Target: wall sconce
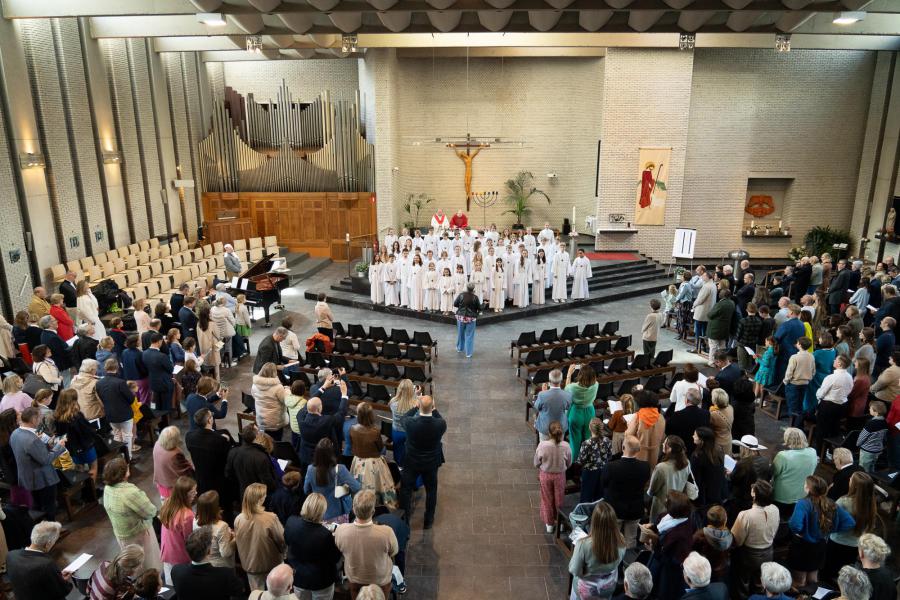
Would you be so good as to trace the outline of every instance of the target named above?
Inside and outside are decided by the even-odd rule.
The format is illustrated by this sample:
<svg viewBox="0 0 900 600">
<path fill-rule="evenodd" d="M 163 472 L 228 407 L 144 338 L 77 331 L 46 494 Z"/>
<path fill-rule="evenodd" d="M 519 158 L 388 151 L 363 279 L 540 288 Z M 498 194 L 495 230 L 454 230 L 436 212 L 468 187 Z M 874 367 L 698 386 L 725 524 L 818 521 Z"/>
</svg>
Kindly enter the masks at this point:
<svg viewBox="0 0 900 600">
<path fill-rule="evenodd" d="M 19 153 L 19 160 L 21 169 L 45 168 L 46 164 L 44 155 L 38 151 L 34 153 Z"/>
<path fill-rule="evenodd" d="M 103 164 L 118 164 L 122 162 L 121 153 L 116 151 L 110 151 L 106 152 L 102 152 L 102 160 Z"/>
</svg>

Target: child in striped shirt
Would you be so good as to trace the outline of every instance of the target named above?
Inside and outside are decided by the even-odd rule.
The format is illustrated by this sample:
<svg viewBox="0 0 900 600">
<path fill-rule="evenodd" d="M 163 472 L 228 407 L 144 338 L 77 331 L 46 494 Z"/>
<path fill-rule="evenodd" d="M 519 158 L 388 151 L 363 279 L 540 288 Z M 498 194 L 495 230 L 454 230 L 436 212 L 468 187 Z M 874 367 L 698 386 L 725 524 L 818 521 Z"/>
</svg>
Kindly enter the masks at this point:
<svg viewBox="0 0 900 600">
<path fill-rule="evenodd" d="M 887 411 L 885 403 L 880 401 L 872 401 L 868 410 L 873 417 L 866 424 L 858 438 L 857 444 L 860 450 L 859 464 L 868 474 L 873 471 L 878 458 L 884 448 L 884 444 L 888 431 L 888 427 L 885 417 Z"/>
</svg>

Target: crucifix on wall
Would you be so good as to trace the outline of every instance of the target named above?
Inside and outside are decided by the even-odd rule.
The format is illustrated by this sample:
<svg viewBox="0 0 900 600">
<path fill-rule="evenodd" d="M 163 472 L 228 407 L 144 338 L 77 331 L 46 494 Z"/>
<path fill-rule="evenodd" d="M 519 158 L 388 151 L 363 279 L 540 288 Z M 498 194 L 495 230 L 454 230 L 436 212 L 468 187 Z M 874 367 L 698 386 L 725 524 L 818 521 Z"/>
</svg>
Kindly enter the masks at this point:
<svg viewBox="0 0 900 600">
<path fill-rule="evenodd" d="M 485 142 L 479 142 L 473 139 L 468 132 L 464 142 L 458 143 L 452 142 L 445 145 L 455 150 L 456 154 L 465 164 L 465 171 L 464 180 L 466 195 L 466 211 L 470 211 L 470 205 L 472 194 L 473 160 L 479 154 L 482 149 L 490 148 L 490 144 Z"/>
</svg>

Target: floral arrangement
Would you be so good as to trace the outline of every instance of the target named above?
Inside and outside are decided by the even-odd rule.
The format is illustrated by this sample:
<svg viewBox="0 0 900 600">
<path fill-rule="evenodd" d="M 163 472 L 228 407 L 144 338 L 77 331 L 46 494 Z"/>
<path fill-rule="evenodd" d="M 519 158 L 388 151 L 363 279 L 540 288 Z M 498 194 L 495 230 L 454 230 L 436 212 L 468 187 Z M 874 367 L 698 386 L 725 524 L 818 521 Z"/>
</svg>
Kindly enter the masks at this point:
<svg viewBox="0 0 900 600">
<path fill-rule="evenodd" d="M 791 260 L 796 261 L 803 257 L 808 255 L 807 249 L 801 245 L 797 247 L 793 247 L 788 251 L 788 256 Z"/>
</svg>

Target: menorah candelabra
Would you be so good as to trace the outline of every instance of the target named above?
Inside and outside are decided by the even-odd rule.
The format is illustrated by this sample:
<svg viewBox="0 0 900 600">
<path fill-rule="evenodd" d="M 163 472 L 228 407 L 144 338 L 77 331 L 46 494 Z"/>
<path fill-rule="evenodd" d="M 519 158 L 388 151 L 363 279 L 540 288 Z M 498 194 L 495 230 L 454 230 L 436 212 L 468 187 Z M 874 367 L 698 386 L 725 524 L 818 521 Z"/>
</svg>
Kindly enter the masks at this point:
<svg viewBox="0 0 900 600">
<path fill-rule="evenodd" d="M 499 191 L 485 191 L 483 192 L 473 192 L 471 195 L 471 200 L 473 200 L 477 206 L 483 207 L 483 230 L 487 232 L 486 213 L 486 209 L 494 205 L 499 199 Z"/>
</svg>

